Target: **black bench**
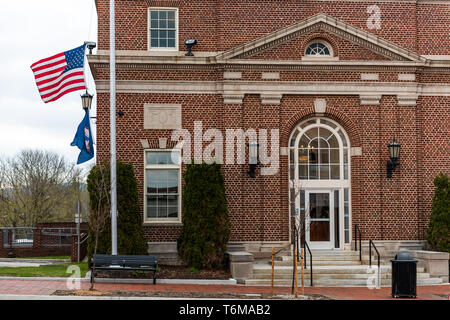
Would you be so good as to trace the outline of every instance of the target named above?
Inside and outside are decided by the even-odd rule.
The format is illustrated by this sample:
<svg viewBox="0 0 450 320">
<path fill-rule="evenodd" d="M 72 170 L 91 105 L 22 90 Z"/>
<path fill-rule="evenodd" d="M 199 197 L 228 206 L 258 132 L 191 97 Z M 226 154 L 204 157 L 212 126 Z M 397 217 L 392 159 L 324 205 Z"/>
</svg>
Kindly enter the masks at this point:
<svg viewBox="0 0 450 320">
<path fill-rule="evenodd" d="M 96 254 L 95 269 L 102 270 L 128 270 L 149 271 L 153 271 L 153 284 L 156 284 L 157 258 L 153 256 L 135 255 L 116 255 Z M 93 282 L 94 270 L 94 256 L 89 261 L 89 268 L 91 271 L 91 283 Z"/>
</svg>

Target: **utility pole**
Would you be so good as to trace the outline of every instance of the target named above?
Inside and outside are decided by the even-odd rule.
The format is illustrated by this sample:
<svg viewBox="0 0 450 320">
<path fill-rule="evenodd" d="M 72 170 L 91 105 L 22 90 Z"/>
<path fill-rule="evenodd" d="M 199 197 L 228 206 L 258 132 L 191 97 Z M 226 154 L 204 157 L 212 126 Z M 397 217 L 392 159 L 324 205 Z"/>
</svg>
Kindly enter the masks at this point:
<svg viewBox="0 0 450 320">
<path fill-rule="evenodd" d="M 115 40 L 115 0 L 110 0 L 110 161 L 111 193 L 111 226 L 112 248 L 112 255 L 117 255 L 117 192 L 116 169 L 116 81 Z"/>
</svg>

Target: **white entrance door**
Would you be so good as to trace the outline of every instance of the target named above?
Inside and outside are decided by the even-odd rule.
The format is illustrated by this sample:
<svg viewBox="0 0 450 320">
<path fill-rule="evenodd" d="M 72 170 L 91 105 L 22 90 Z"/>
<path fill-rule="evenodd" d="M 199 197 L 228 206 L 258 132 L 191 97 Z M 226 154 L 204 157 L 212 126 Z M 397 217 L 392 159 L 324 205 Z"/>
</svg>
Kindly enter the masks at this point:
<svg viewBox="0 0 450 320">
<path fill-rule="evenodd" d="M 330 249 L 334 248 L 334 203 L 332 190 L 307 190 L 305 193 L 305 208 L 307 209 L 306 216 L 306 240 L 312 249 Z"/>
</svg>

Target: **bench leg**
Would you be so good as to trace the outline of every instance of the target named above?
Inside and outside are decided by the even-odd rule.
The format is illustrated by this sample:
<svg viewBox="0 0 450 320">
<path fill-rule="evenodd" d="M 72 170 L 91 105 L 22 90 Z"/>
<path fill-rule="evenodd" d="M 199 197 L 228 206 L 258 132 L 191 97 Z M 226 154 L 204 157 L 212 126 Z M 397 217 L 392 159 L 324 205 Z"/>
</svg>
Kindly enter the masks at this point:
<svg viewBox="0 0 450 320">
<path fill-rule="evenodd" d="M 156 282 L 156 270 L 154 272 L 153 279 L 153 283 L 155 286 Z"/>
</svg>

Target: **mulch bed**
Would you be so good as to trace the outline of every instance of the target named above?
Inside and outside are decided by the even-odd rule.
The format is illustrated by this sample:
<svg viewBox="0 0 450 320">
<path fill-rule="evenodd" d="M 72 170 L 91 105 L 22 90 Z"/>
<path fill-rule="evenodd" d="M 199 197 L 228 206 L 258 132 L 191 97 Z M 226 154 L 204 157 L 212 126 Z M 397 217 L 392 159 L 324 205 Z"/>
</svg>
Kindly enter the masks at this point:
<svg viewBox="0 0 450 320">
<path fill-rule="evenodd" d="M 136 291 L 99 291 L 95 290 L 91 291 L 87 290 L 58 290 L 51 294 L 53 295 L 62 296 L 94 296 L 117 297 L 151 297 L 174 298 L 187 298 L 226 299 L 279 299 L 288 300 L 295 299 L 295 296 L 285 295 L 276 295 L 272 297 L 269 293 L 257 294 L 247 294 L 227 293 L 189 292 L 158 292 Z M 310 295 L 300 296 L 295 300 L 331 300 L 328 297 L 316 294 L 312 294 Z"/>
<path fill-rule="evenodd" d="M 191 272 L 190 268 L 185 266 L 173 266 L 159 265 L 160 270 L 157 273 L 157 279 L 202 279 L 227 280 L 231 278 L 231 273 L 227 270 L 200 270 L 196 272 Z M 96 277 L 101 278 L 116 278 L 127 279 L 131 278 L 138 279 L 153 279 L 153 271 L 144 272 L 138 271 L 133 271 L 111 270 L 112 271 L 96 270 Z"/>
</svg>

